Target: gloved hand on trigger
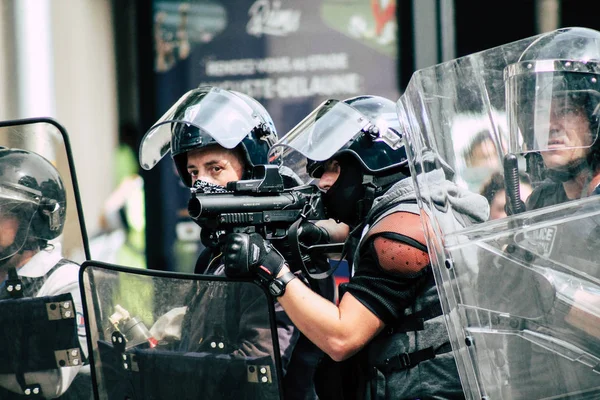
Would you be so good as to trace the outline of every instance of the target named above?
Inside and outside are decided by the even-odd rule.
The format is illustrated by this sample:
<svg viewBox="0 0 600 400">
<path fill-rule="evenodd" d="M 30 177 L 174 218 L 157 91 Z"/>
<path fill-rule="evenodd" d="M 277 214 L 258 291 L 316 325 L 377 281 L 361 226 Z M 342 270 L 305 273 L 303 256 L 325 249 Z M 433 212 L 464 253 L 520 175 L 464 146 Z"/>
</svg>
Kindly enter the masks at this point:
<svg viewBox="0 0 600 400">
<path fill-rule="evenodd" d="M 298 228 L 298 235 L 297 239 L 302 245 L 309 246 L 320 244 L 325 244 L 330 243 L 330 238 L 327 230 L 309 221 L 303 221 Z M 286 260 L 295 260 L 291 250 L 290 237 L 284 237 L 284 238 L 271 241 L 272 245 L 281 253 Z"/>
<path fill-rule="evenodd" d="M 298 230 L 298 235 L 299 241 L 308 246 L 313 245 L 322 244 L 326 244 L 330 243 L 330 237 L 328 232 L 326 229 L 308 221 L 303 221 Z"/>
<path fill-rule="evenodd" d="M 222 259 L 224 263 L 226 275 L 230 277 L 243 277 L 260 275 L 269 279 L 274 279 L 282 268 L 285 262 L 284 258 L 270 243 L 266 241 L 257 233 L 248 234 L 242 233 L 233 233 L 228 235 L 222 248 Z"/>
</svg>

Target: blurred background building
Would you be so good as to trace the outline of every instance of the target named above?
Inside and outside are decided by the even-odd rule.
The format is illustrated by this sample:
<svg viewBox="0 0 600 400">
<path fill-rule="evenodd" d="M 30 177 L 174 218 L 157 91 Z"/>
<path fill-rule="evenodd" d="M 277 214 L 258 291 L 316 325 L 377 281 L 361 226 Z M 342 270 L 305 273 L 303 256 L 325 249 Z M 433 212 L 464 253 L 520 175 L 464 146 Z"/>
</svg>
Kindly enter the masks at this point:
<svg viewBox="0 0 600 400">
<path fill-rule="evenodd" d="M 414 70 L 561 27 L 578 26 L 600 29 L 600 3 L 589 0 L 508 0 L 489 2 L 470 0 L 27 0 L 0 0 L 0 120 L 47 116 L 57 119 L 69 132 L 93 259 L 157 269 L 191 271 L 199 248 L 197 227 L 189 222 L 185 210 L 187 196 L 168 158 L 152 171 L 140 171 L 137 162 L 137 147 L 145 131 L 185 92 L 202 84 L 218 85 L 244 92 L 260 100 L 272 114 L 281 136 L 327 97 L 344 98 L 363 93 L 398 99 Z"/>
</svg>

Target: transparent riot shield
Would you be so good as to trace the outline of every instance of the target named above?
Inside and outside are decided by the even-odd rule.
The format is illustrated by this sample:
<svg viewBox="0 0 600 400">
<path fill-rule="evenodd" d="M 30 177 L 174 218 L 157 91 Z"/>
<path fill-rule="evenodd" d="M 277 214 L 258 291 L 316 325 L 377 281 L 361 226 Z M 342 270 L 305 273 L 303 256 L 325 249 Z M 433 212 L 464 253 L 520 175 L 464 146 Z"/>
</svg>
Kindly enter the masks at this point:
<svg viewBox="0 0 600 400">
<path fill-rule="evenodd" d="M 82 265 L 82 289 L 88 326 L 92 371 L 97 399 L 164 399 L 168 398 L 209 399 L 279 399 L 281 367 L 273 302 L 261 286 L 251 281 L 231 280 L 224 277 L 183 274 L 125 268 L 91 261 Z"/>
<path fill-rule="evenodd" d="M 513 126 L 517 131 L 510 136 L 506 102 L 516 93 L 506 93 L 507 67 L 519 63 L 524 52 L 540 40 L 540 36 L 522 40 L 417 71 L 397 104 L 399 116 L 405 127 L 408 154 L 422 212 L 422 219 L 440 297 L 465 394 L 470 399 L 600 399 L 600 239 L 600 197 L 595 196 L 550 203 L 536 209 L 526 209 L 527 195 L 524 180 L 530 185 L 529 192 L 550 184 L 547 175 L 536 174 L 534 162 L 531 143 L 523 140 L 524 126 L 520 121 Z M 507 204 L 501 208 L 505 213 L 477 224 L 465 216 L 473 205 L 465 202 L 461 193 L 466 190 L 484 195 L 494 179 L 502 184 L 494 190 Z M 537 148 L 541 151 L 550 150 L 561 143 L 556 139 Z M 533 88 L 539 92 L 545 79 L 538 77 Z M 535 102 L 538 122 L 541 102 L 538 98 Z M 529 68 L 547 71 L 532 63 Z M 548 192 L 541 197 L 558 197 Z"/>
<path fill-rule="evenodd" d="M 33 152 L 47 159 L 56 169 L 60 175 L 66 196 L 66 213 L 64 217 L 64 224 L 61 235 L 54 242 L 60 242 L 64 256 L 75 262 L 80 263 L 89 258 L 89 249 L 87 236 L 73 158 L 68 135 L 64 127 L 54 120 L 49 118 L 33 118 L 20 120 L 0 121 L 0 146 L 10 149 L 21 149 Z"/>
<path fill-rule="evenodd" d="M 87 347 L 82 305 L 79 288 L 79 263 L 90 256 L 68 136 L 63 127 L 52 119 L 41 118 L 0 122 L 0 398 L 7 399 L 27 397 L 73 399 L 91 397 L 91 378 L 87 361 Z"/>
</svg>

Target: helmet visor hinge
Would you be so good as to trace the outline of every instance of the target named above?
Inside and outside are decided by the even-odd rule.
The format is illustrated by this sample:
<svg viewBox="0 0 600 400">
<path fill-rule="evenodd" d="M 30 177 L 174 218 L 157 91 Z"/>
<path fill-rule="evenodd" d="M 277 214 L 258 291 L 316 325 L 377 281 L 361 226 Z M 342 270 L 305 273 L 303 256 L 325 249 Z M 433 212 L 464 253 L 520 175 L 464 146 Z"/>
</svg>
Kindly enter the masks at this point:
<svg viewBox="0 0 600 400">
<path fill-rule="evenodd" d="M 369 124 L 363 128 L 362 131 L 372 140 L 374 140 L 380 137 L 380 132 L 379 128 L 375 125 L 373 124 Z"/>
<path fill-rule="evenodd" d="M 59 230 L 61 226 L 60 221 L 60 212 L 61 208 L 58 202 L 54 200 L 48 200 L 44 202 L 43 207 L 42 213 L 49 218 L 49 228 L 51 231 L 55 231 Z"/>
</svg>

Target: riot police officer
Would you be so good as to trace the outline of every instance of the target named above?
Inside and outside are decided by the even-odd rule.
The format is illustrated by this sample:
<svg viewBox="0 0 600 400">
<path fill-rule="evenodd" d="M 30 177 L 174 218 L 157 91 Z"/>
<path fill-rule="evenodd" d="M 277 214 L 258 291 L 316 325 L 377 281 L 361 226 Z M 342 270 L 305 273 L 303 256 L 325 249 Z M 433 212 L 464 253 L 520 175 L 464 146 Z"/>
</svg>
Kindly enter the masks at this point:
<svg viewBox="0 0 600 400">
<path fill-rule="evenodd" d="M 527 154 L 528 166 L 534 180 L 542 183 L 533 193 L 528 202 L 528 208 L 538 208 L 588 196 L 600 180 L 597 176 L 600 158 L 598 136 L 600 112 L 600 93 L 599 72 L 596 64 L 600 61 L 599 32 L 582 28 L 570 28 L 544 35 L 530 45 L 523 53 L 517 63 L 507 66 L 507 108 L 514 152 Z M 533 69 L 537 65 L 545 65 L 545 68 Z"/>
<path fill-rule="evenodd" d="M 528 170 L 536 186 L 527 202 L 527 210 L 540 209 L 583 198 L 593 194 L 600 181 L 600 143 L 598 139 L 600 112 L 600 32 L 584 28 L 566 28 L 542 35 L 530 44 L 515 63 L 507 66 L 505 70 L 507 101 L 512 152 L 526 154 Z M 598 355 L 596 347 L 600 332 L 596 329 L 599 319 L 596 312 L 590 312 L 600 300 L 597 283 L 592 282 L 600 272 L 595 260 L 598 238 L 597 221 L 592 217 L 573 224 L 559 222 L 542 236 L 538 236 L 537 245 L 547 243 L 545 250 L 532 252 L 543 256 L 530 258 L 533 265 L 551 265 L 541 277 L 535 279 L 537 292 L 523 286 L 523 278 L 513 287 L 521 293 L 537 294 L 535 301 L 545 303 L 543 316 L 537 319 L 548 325 L 547 331 L 560 338 L 561 342 L 578 347 L 583 352 Z M 597 374 L 588 367 L 547 351 L 543 347 L 523 344 L 508 349 L 507 356 L 511 375 L 527 384 L 517 385 L 513 396 L 527 398 L 533 395 L 547 397 L 594 388 L 597 392 Z M 526 249 L 531 249 L 531 240 L 518 243 Z M 527 362 L 511 362 L 520 358 L 528 353 Z M 568 265 L 572 270 L 563 270 L 560 265 Z M 583 275 L 593 280 L 579 279 Z M 566 350 L 557 350 L 558 355 Z"/>
<path fill-rule="evenodd" d="M 346 223 L 353 228 L 351 236 L 358 236 L 356 248 L 352 255 L 354 273 L 344 287 L 339 306 L 329 303 L 311 291 L 289 271 L 286 261 L 257 235 L 230 234 L 224 252 L 226 268 L 245 264 L 249 270 L 268 269 L 271 275 L 271 286 L 278 290 L 279 301 L 298 328 L 335 361 L 347 360 L 344 366 L 343 388 L 330 388 L 326 396 L 336 398 L 462 398 L 463 394 L 437 294 L 407 161 L 402 134 L 393 101 L 376 96 L 359 96 L 342 101 L 328 100 L 308 116 L 274 146 L 286 146 L 298 151 L 312 161 L 308 163 L 311 174 L 320 178 L 320 185 L 326 192 L 323 197 L 328 216 Z"/>
<path fill-rule="evenodd" d="M 276 127 L 266 109 L 256 100 L 242 93 L 225 90 L 215 87 L 202 87 L 187 93 L 152 127 L 143 140 L 140 150 L 140 164 L 148 170 L 170 150 L 174 162 L 182 182 L 189 187 L 194 187 L 198 193 L 223 193 L 228 182 L 251 178 L 254 165 L 268 164 L 268 152 L 277 139 Z M 304 399 L 315 398 L 312 376 L 321 352 L 296 330 L 280 306 L 276 305 L 278 323 L 279 343 L 284 367 L 288 367 L 283 386 L 286 399 Z M 223 266 L 220 256 L 219 244 L 208 237 L 211 232 L 203 228 L 201 234 L 203 243 L 206 247 L 197 261 L 195 273 L 223 275 Z M 307 222 L 303 225 L 304 237 L 310 236 L 321 242 L 328 238 L 326 231 L 314 224 Z M 289 168 L 282 166 L 279 171 L 287 188 L 303 184 Z M 321 282 L 313 282 L 313 288 L 333 300 L 333 277 Z M 193 317 L 189 317 L 182 328 L 194 337 L 188 340 L 194 343 L 194 338 L 203 336 L 204 332 L 194 332 Z M 203 315 L 211 314 L 202 309 Z M 219 311 L 212 313 L 216 318 Z"/>
<path fill-rule="evenodd" d="M 79 288 L 79 265 L 62 257 L 60 243 L 55 241 L 63 231 L 66 214 L 66 193 L 60 175 L 51 163 L 39 155 L 25 150 L 1 148 L 0 153 L 0 283 L 0 301 L 3 312 L 3 346 L 9 346 L 13 349 L 25 349 L 16 357 L 28 357 L 29 361 L 20 359 L 18 368 L 7 354 L 13 354 L 12 350 L 2 350 L 2 372 L 0 376 L 0 398 L 6 399 L 31 397 L 36 394 L 40 398 L 85 398 L 91 396 L 91 386 L 89 374 L 80 373 L 87 350 L 85 331 L 82 319 L 82 306 Z M 72 321 L 65 331 L 48 331 L 43 334 L 51 336 L 61 334 L 71 338 L 79 361 L 74 365 L 67 363 L 66 367 L 40 370 L 35 364 L 41 357 L 34 348 L 24 351 L 30 346 L 34 346 L 30 335 L 40 334 L 29 329 L 42 329 L 44 317 L 36 313 L 31 302 L 24 302 L 28 298 L 53 298 L 66 293 L 75 309 L 68 315 L 71 321 L 78 319 L 78 328 Z M 12 307 L 19 307 L 22 326 L 4 319 L 16 316 L 7 315 Z M 5 373 L 12 368 L 17 370 L 12 373 Z M 52 341 L 45 341 L 46 345 L 51 346 Z"/>
</svg>

